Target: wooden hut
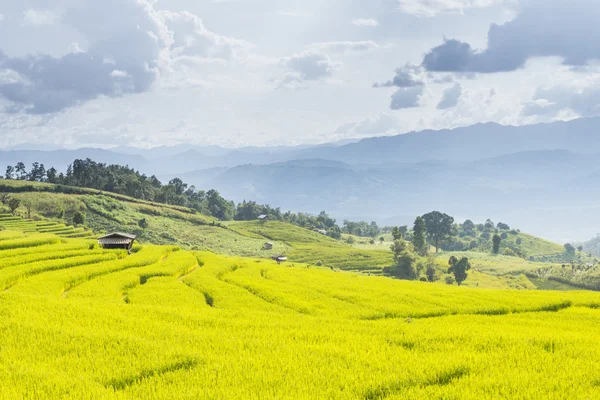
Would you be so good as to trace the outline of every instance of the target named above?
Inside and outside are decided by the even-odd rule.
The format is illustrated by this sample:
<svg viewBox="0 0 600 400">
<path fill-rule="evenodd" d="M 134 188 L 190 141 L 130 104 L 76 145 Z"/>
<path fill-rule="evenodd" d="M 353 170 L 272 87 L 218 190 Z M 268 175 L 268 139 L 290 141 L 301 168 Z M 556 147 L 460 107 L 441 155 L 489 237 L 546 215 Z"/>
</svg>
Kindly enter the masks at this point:
<svg viewBox="0 0 600 400">
<path fill-rule="evenodd" d="M 263 249 L 266 250 L 272 250 L 274 245 L 274 243 L 270 242 L 266 242 L 264 245 Z"/>
<path fill-rule="evenodd" d="M 130 251 L 137 236 L 129 234 L 116 232 L 98 238 L 98 243 L 102 248 L 107 249 L 122 249 Z"/>
<path fill-rule="evenodd" d="M 260 222 L 264 222 L 268 220 L 269 219 L 268 215 L 266 215 L 262 214 L 264 215 L 260 215 L 259 214 L 258 219 Z"/>
</svg>

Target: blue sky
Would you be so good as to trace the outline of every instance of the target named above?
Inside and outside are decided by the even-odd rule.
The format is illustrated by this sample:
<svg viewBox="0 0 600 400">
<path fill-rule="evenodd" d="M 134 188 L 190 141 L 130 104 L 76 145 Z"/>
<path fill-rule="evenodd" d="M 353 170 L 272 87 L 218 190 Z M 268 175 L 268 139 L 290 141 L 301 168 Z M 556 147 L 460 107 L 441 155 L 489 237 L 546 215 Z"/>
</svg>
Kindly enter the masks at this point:
<svg viewBox="0 0 600 400">
<path fill-rule="evenodd" d="M 74 147 L 130 144 L 144 147 L 182 143 L 211 144 L 230 146 L 317 143 L 351 138 L 398 134 L 414 130 L 449 128 L 490 121 L 517 125 L 597 115 L 600 111 L 600 76 L 598 69 L 600 4 L 593 0 L 223 0 L 202 1 L 186 0 L 10 0 L 0 3 L 0 147 L 26 142 Z"/>
</svg>

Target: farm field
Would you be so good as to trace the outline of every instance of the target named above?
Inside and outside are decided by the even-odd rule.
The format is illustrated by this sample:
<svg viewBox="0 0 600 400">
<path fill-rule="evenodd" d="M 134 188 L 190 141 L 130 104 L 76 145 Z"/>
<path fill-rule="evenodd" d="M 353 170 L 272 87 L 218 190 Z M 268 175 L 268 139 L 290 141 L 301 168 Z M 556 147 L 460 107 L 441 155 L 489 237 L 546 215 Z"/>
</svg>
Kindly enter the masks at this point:
<svg viewBox="0 0 600 400">
<path fill-rule="evenodd" d="M 360 271 L 379 270 L 383 267 L 391 265 L 393 261 L 389 247 L 384 247 L 377 250 L 355 248 L 343 242 L 332 239 L 317 232 L 313 232 L 293 225 L 274 221 L 269 221 L 265 223 L 251 221 L 247 222 L 233 222 L 226 224 L 230 229 L 248 237 L 261 237 L 276 242 L 282 242 L 290 246 L 291 250 L 286 255 L 293 261 L 342 269 Z"/>
<path fill-rule="evenodd" d="M 600 322 L 600 293 L 578 291 L 569 292 L 496 290 L 394 280 L 292 263 L 280 266 L 269 260 L 181 250 L 172 246 L 143 245 L 129 257 L 123 252 L 98 250 L 90 240 L 60 238 L 55 235 L 2 231 L 0 239 L 0 325 L 0 398 L 189 399 L 417 399 L 430 398 L 463 399 L 499 398 L 514 399 L 591 399 L 600 397 L 600 347 L 596 341 Z"/>
</svg>

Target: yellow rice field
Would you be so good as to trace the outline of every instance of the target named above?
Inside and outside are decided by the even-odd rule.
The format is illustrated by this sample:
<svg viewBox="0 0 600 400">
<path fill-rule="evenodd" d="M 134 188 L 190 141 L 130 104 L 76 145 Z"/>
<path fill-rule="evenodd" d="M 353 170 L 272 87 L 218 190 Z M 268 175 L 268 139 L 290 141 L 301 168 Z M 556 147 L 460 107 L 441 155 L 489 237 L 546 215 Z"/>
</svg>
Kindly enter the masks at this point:
<svg viewBox="0 0 600 400">
<path fill-rule="evenodd" d="M 210 253 L 181 251 L 174 247 L 144 246 L 130 257 L 123 252 L 97 250 L 89 240 L 58 238 L 44 234 L 0 232 L 0 398 L 9 399 L 505 399 L 600 399 L 600 293 L 491 290 L 395 280 L 294 264 L 280 265 L 265 259 L 225 257 Z"/>
</svg>

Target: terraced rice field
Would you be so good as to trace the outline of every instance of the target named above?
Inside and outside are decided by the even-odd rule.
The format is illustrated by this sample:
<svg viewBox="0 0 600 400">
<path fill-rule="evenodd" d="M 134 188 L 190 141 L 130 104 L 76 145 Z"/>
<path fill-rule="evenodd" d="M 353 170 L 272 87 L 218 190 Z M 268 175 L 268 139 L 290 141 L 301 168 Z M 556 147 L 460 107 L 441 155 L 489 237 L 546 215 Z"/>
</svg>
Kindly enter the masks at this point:
<svg viewBox="0 0 600 400">
<path fill-rule="evenodd" d="M 75 227 L 48 220 L 37 221 L 26 219 L 8 214 L 0 214 L 0 227 L 9 230 L 13 230 L 32 233 L 36 232 L 43 233 L 51 233 L 61 237 L 70 238 L 93 238 L 95 237 L 92 231 L 88 229 Z"/>
<path fill-rule="evenodd" d="M 169 399 L 477 399 L 489 398 L 522 399 L 592 399 L 600 397 L 600 346 L 596 337 L 600 324 L 600 294 L 591 292 L 513 291 L 480 289 L 393 280 L 290 263 L 281 266 L 266 260 L 222 256 L 205 252 L 189 252 L 166 246 L 145 246 L 129 257 L 122 251 L 104 251 L 90 247 L 90 240 L 60 238 L 55 235 L 4 231 L 0 235 L 0 398 Z"/>
</svg>

